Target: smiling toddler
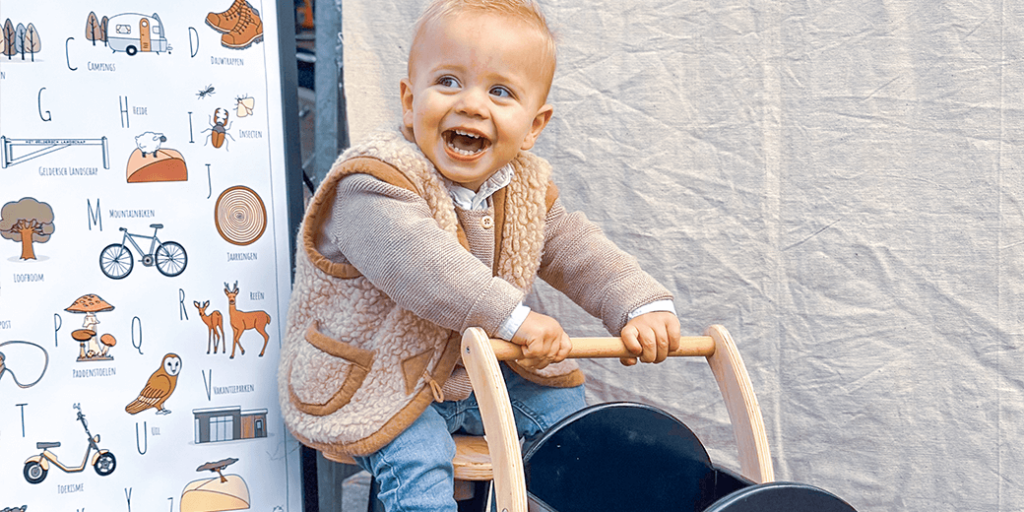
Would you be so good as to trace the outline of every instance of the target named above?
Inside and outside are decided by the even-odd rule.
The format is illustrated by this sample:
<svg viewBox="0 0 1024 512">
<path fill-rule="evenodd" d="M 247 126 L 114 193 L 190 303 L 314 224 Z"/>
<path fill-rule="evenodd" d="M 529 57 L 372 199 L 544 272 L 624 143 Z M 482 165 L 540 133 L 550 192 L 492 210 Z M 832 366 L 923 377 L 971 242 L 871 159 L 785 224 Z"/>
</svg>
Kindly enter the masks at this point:
<svg viewBox="0 0 1024 512">
<path fill-rule="evenodd" d="M 321 450 L 329 458 L 350 455 L 381 482 L 380 497 L 388 511 L 454 511 L 452 458 L 455 449 L 450 432 L 483 433 L 480 414 L 459 355 L 460 334 L 468 327 L 480 327 L 490 335 L 522 345 L 526 359 L 501 365 L 521 436 L 533 436 L 584 406 L 583 376 L 574 361 L 565 359 L 572 345 L 557 321 L 522 304 L 538 276 L 595 316 L 637 356 L 622 363 L 660 362 L 679 344 L 679 326 L 669 292 L 640 269 L 635 259 L 617 248 L 582 213 L 570 213 L 562 205 L 547 162 L 529 151 L 552 117 L 553 107 L 546 101 L 555 70 L 555 43 L 535 2 L 511 0 L 435 0 L 417 22 L 406 77 L 399 85 L 403 119 L 399 130 L 376 133 L 340 156 L 308 207 L 300 232 L 295 279 L 279 373 L 282 410 L 290 431 L 305 444 Z"/>
</svg>

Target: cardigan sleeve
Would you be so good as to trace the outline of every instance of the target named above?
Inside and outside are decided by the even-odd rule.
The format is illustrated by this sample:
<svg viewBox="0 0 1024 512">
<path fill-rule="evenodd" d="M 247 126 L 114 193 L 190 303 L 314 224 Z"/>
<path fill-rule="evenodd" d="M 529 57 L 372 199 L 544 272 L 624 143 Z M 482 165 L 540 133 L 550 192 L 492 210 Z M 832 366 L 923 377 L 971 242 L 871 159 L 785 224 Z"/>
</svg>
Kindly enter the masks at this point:
<svg viewBox="0 0 1024 512">
<path fill-rule="evenodd" d="M 636 258 L 624 252 L 605 236 L 599 227 L 588 220 L 582 212 L 568 213 L 558 198 L 550 208 L 546 219 L 544 251 L 538 275 L 592 315 L 601 319 L 610 333 L 617 336 L 625 325 L 630 312 L 657 300 L 672 299 L 671 293 L 640 268 Z"/>
<path fill-rule="evenodd" d="M 414 193 L 364 174 L 355 174 L 344 178 L 339 182 L 331 217 L 326 223 L 320 243 L 332 246 L 334 254 L 339 253 L 376 287 L 388 295 L 399 306 L 443 327 L 461 332 L 471 326 L 481 327 L 490 335 L 495 335 L 501 323 L 523 299 L 523 293 L 507 282 L 492 275 L 491 269 L 460 245 L 456 237 L 442 230 L 433 218 L 425 201 Z"/>
</svg>

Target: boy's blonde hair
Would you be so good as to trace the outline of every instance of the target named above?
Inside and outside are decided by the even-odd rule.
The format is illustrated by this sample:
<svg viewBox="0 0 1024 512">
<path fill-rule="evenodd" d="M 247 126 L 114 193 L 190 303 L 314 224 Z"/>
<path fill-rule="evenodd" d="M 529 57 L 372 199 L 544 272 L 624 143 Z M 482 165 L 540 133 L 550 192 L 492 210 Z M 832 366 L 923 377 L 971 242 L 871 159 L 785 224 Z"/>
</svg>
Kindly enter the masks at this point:
<svg viewBox="0 0 1024 512">
<path fill-rule="evenodd" d="M 414 36 L 412 45 L 410 49 L 410 56 L 415 47 L 424 27 L 431 23 L 441 20 L 455 17 L 464 13 L 489 14 L 510 18 L 524 23 L 537 29 L 542 35 L 546 42 L 546 52 L 549 58 L 550 65 L 549 86 L 550 80 L 553 76 L 556 63 L 556 51 L 554 34 L 550 30 L 537 2 L 530 0 L 431 0 L 414 25 Z"/>
</svg>

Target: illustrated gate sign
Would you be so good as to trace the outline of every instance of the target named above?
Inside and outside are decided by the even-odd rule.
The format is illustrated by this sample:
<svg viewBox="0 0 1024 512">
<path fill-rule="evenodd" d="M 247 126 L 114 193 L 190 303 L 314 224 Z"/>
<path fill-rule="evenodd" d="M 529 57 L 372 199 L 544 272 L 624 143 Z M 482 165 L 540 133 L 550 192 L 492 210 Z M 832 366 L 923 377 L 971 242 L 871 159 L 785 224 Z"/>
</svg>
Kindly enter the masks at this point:
<svg viewBox="0 0 1024 512">
<path fill-rule="evenodd" d="M 0 432 L 0 510 L 63 511 L 301 511 L 299 445 L 286 433 L 278 407 L 276 375 L 290 286 L 290 253 L 286 162 L 290 157 L 283 98 L 295 98 L 295 90 L 282 91 L 282 72 L 281 37 L 294 37 L 290 23 L 280 35 L 279 4 L 257 0 L 225 0 L 147 4 L 111 0 L 77 1 L 0 2 Z"/>
</svg>

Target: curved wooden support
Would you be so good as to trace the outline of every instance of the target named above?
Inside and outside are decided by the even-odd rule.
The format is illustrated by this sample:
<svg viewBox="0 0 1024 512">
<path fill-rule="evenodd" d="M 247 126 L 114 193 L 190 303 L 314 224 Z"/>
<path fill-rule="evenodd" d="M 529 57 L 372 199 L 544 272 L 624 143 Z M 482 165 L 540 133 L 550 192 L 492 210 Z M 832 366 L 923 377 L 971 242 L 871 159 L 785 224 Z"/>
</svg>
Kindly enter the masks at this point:
<svg viewBox="0 0 1024 512">
<path fill-rule="evenodd" d="M 728 331 L 720 325 L 713 325 L 705 331 L 705 335 L 709 336 L 714 340 L 716 347 L 714 354 L 706 356 L 727 407 L 737 444 L 742 475 L 756 483 L 774 482 L 774 472 L 761 412 L 743 361 Z"/>
<path fill-rule="evenodd" d="M 462 360 L 468 372 L 480 411 L 486 434 L 487 445 L 491 460 L 497 510 L 503 512 L 527 512 L 527 498 L 522 457 L 514 418 L 505 384 L 488 336 L 480 328 L 469 328 L 462 336 Z"/>
</svg>

